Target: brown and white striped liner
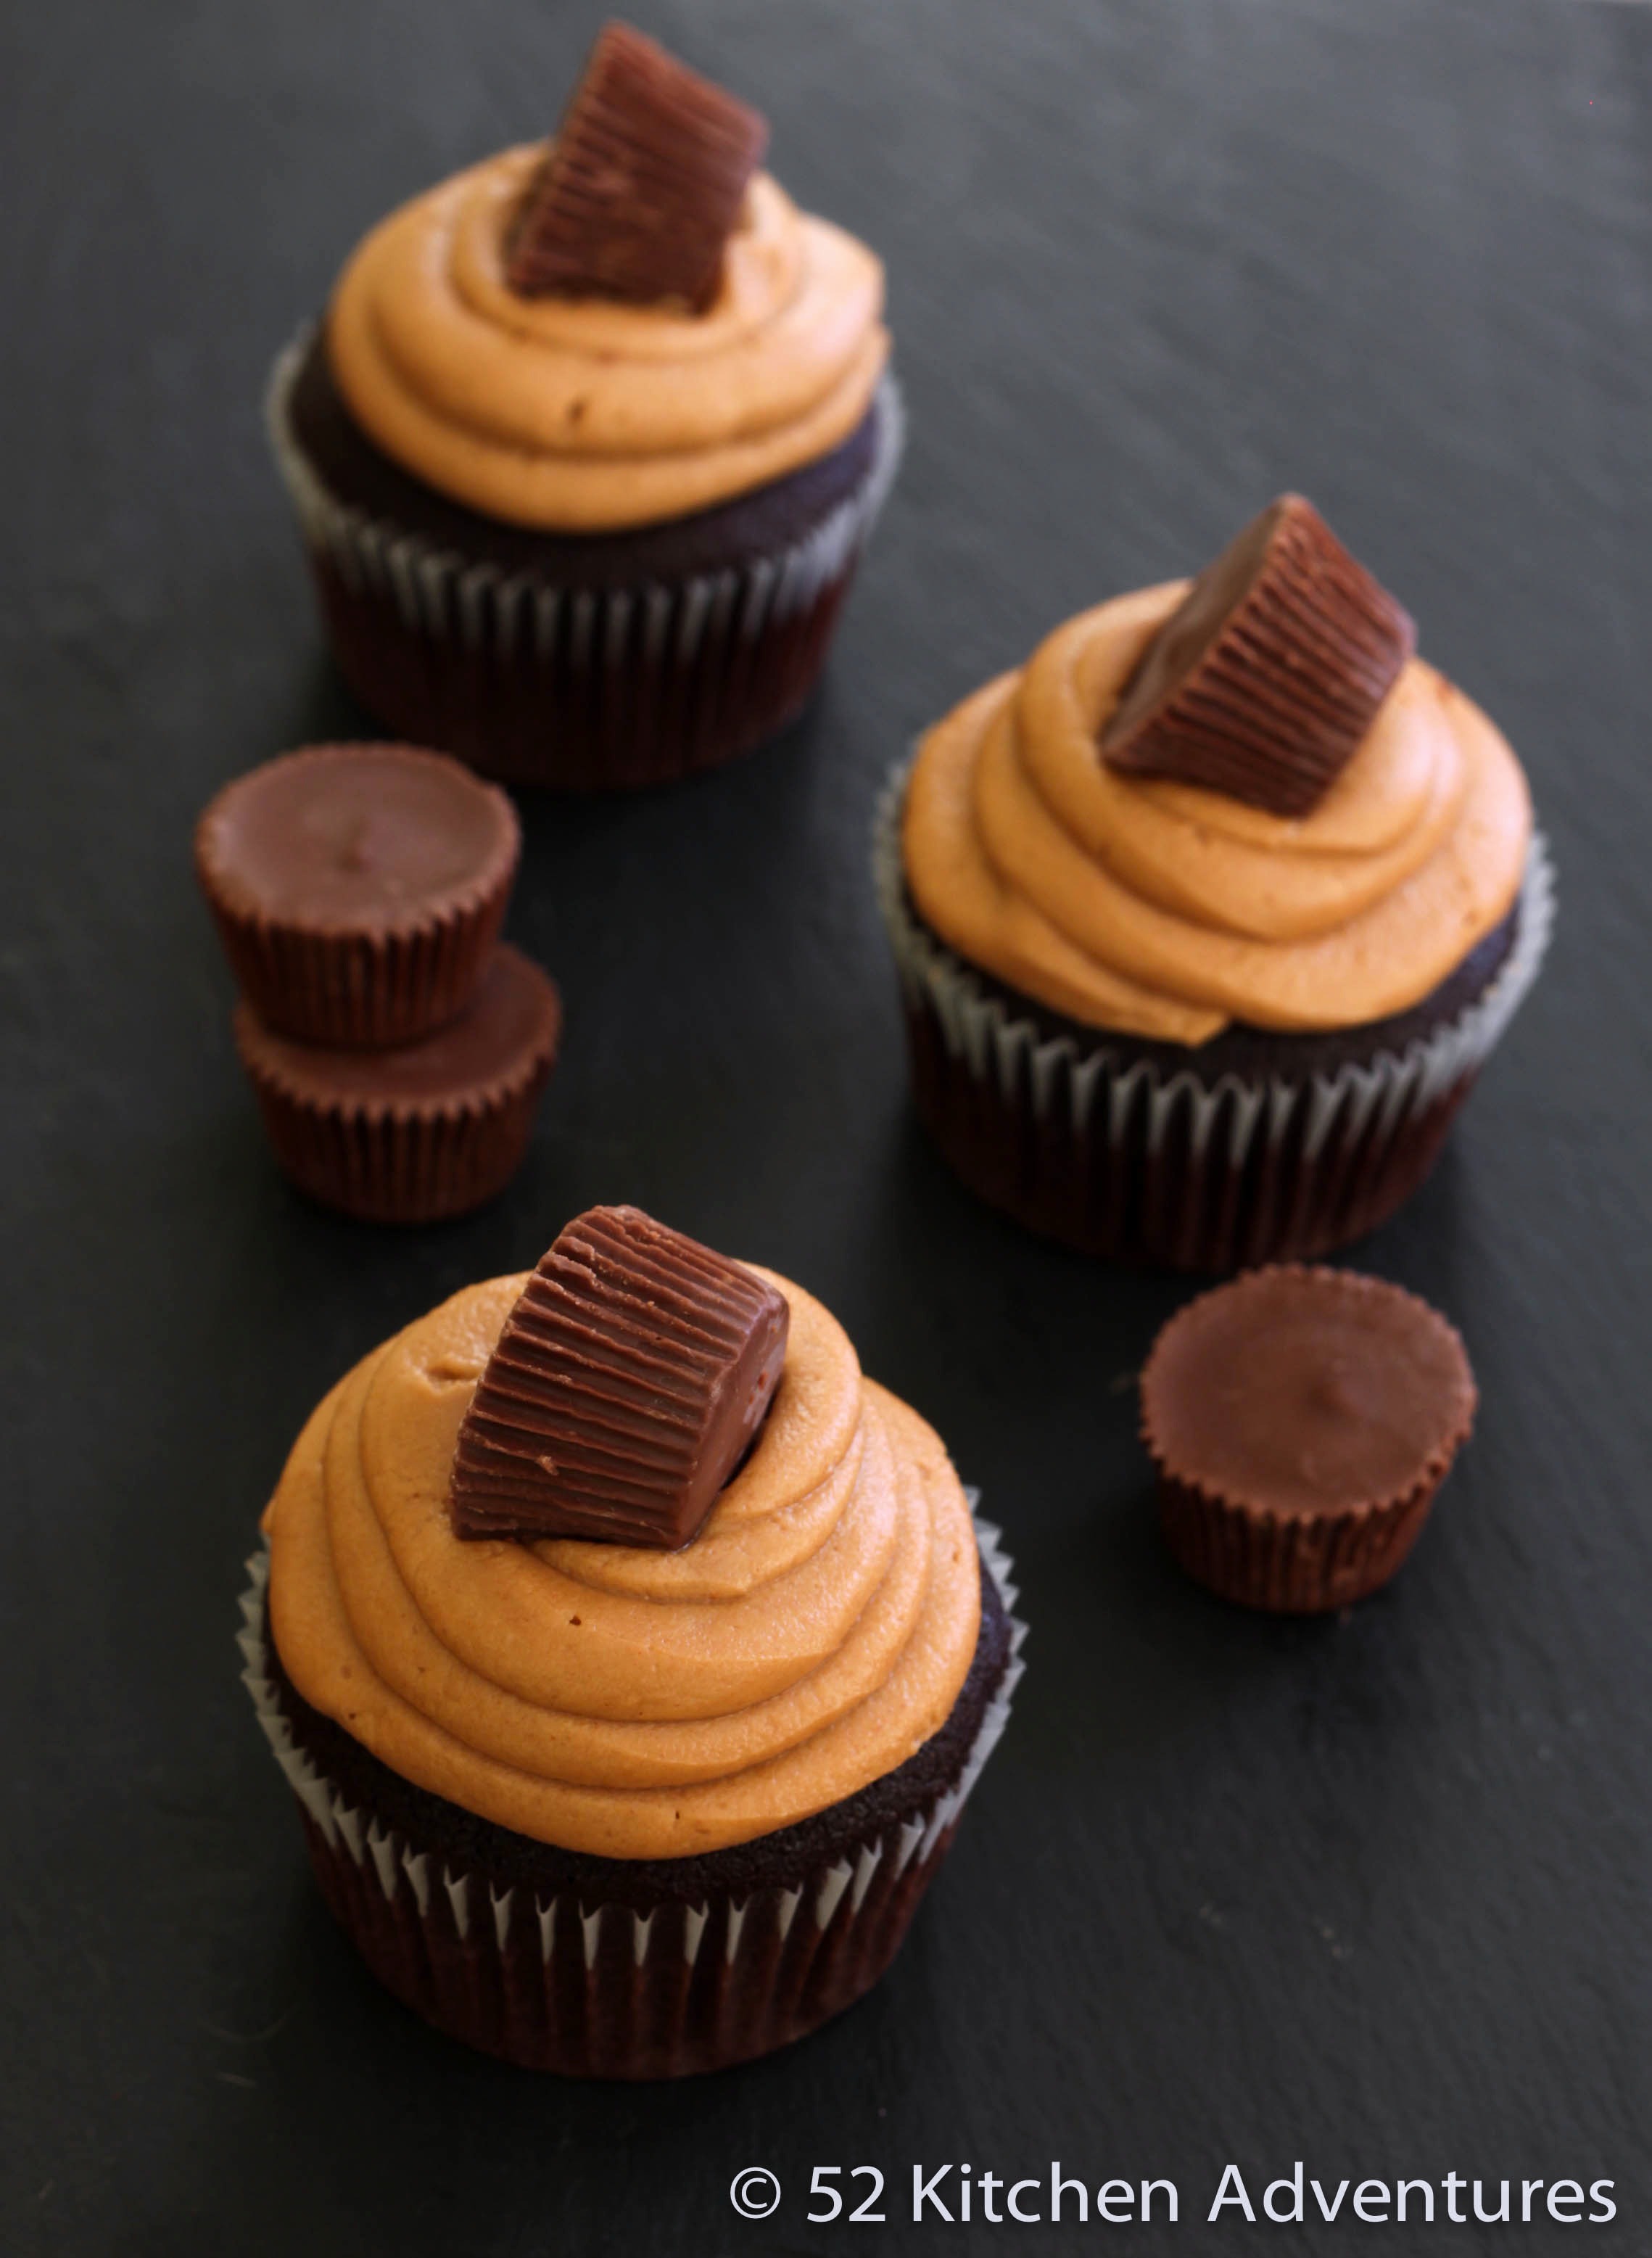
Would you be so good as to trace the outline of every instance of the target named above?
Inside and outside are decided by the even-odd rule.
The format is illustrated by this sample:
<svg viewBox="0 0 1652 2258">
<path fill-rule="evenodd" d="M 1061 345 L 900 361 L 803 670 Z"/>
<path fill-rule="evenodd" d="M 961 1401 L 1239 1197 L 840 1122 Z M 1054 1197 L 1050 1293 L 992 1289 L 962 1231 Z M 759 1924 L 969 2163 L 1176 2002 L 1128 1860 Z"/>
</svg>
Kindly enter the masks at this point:
<svg viewBox="0 0 1652 2258">
<path fill-rule="evenodd" d="M 910 758 L 893 775 L 878 806 L 873 853 L 875 885 L 899 972 L 921 1111 L 948 1157 L 975 1189 L 1035 1228 L 1102 1255 L 1208 1271 L 1316 1256 L 1376 1226 L 1427 1175 L 1455 1111 L 1534 983 L 1549 946 L 1555 916 L 1555 874 L 1544 837 L 1534 834 L 1520 895 L 1518 927 L 1509 955 L 1484 992 L 1453 1020 L 1398 1051 L 1297 1080 L 1205 1079 L 1193 1063 L 1167 1075 L 1148 1060 L 1121 1069 L 1103 1030 L 1088 1047 L 1069 1035 L 1046 1037 L 915 920 L 907 901 L 899 836 Z"/>
<path fill-rule="evenodd" d="M 894 373 L 885 371 L 876 395 L 877 447 L 863 483 L 785 549 L 729 569 L 626 588 L 580 587 L 466 558 L 337 499 L 311 466 L 291 430 L 290 397 L 311 338 L 308 327 L 277 358 L 265 401 L 267 432 L 309 553 L 337 656 L 358 695 L 388 727 L 421 742 L 436 743 L 501 781 L 573 790 L 642 787 L 713 766 L 749 749 L 796 714 L 812 685 L 860 554 L 892 486 L 904 444 L 905 414 Z M 423 657 L 410 665 L 407 636 Z"/>
<path fill-rule="evenodd" d="M 242 1676 L 278 1764 L 299 1801 L 313 1866 L 330 1905 L 376 1974 L 407 2005 L 456 2037 L 524 2066 L 578 2076 L 631 2078 L 684 2075 L 750 2058 L 805 2034 L 858 1999 L 888 1965 L 954 1835 L 964 1806 L 1009 1719 L 1026 1626 L 1010 1613 L 1017 1595 L 998 1528 L 976 1516 L 975 1537 L 1010 1622 L 1010 1657 L 957 1779 L 947 1790 L 791 1888 L 764 1888 L 743 1899 L 663 1899 L 647 1912 L 569 1892 L 543 1902 L 522 1885 L 499 1890 L 352 1807 L 294 1743 L 270 1672 L 266 1629 L 266 1546 L 246 1562 L 249 1583 L 240 1600 Z"/>
</svg>

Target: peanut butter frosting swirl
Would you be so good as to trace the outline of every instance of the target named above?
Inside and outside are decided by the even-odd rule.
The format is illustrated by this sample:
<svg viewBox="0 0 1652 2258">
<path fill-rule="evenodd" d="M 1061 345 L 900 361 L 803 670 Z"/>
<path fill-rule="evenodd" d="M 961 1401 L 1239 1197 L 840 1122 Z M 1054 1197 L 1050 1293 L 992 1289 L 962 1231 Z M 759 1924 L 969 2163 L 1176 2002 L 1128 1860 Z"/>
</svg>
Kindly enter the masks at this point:
<svg viewBox="0 0 1652 2258">
<path fill-rule="evenodd" d="M 509 217 L 543 150 L 528 146 L 501 153 L 414 199 L 378 224 L 347 262 L 330 304 L 326 343 L 335 380 L 361 428 L 395 461 L 447 496 L 496 518 L 542 530 L 599 531 L 664 521 L 730 500 L 831 452 L 866 415 L 888 356 L 882 263 L 844 230 L 799 212 L 769 175 L 755 176 L 725 256 L 721 292 L 707 311 L 516 294 L 505 282 L 503 246 Z"/>
<path fill-rule="evenodd" d="M 817 1301 L 778 1277 L 791 1317 L 785 1368 L 757 1444 L 693 1543 L 676 1553 L 578 1541 L 460 1541 L 445 1509 L 449 1470 L 461 1417 L 526 1277 L 513 1276 L 468 1288 L 368 1356 L 323 1400 L 301 1434 L 268 1510 L 271 1631 L 296 1690 L 407 1779 L 500 1825 L 567 1849 L 626 1859 L 685 1857 L 752 1839 L 812 1815 L 899 1766 L 943 1724 L 967 1677 L 980 1627 L 979 1564 L 969 1509 L 942 1445 L 918 1414 L 863 1377 L 847 1336 Z"/>
<path fill-rule="evenodd" d="M 1532 827 L 1524 773 L 1501 735 L 1470 699 L 1422 660 L 1408 662 L 1353 757 L 1317 808 L 1302 819 L 1275 816 L 1212 791 L 1116 773 L 1098 755 L 1097 735 L 1151 636 L 1188 593 L 1181 581 L 1121 596 L 1059 627 L 1023 668 L 984 685 L 928 732 L 919 746 L 904 813 L 903 850 L 908 884 L 919 914 L 960 955 L 1083 1025 L 1196 1047 L 1235 1020 L 1269 1029 L 1306 1031 L 1356 1026 L 1409 1008 L 1433 990 L 1509 912 L 1521 883 Z"/>
</svg>

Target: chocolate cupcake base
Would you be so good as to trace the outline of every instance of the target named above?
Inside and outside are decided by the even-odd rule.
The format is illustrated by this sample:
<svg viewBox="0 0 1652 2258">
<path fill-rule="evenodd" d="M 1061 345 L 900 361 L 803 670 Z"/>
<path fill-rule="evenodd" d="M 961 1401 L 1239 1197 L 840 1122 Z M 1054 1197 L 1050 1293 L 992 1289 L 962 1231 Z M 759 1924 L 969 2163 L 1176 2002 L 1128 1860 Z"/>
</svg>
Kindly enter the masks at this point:
<svg viewBox="0 0 1652 2258">
<path fill-rule="evenodd" d="M 865 539 L 891 485 L 903 444 L 904 415 L 894 378 L 886 374 L 862 427 L 833 456 L 748 498 L 671 525 L 598 536 L 535 536 L 450 505 L 379 455 L 336 400 L 315 337 L 306 332 L 276 362 L 266 406 L 272 445 L 299 516 L 335 658 L 355 695 L 392 732 L 455 754 L 485 775 L 509 783 L 576 791 L 646 787 L 715 766 L 748 751 L 797 716 L 812 689 Z"/>
<path fill-rule="evenodd" d="M 954 1836 L 963 1806 L 1008 1718 L 1025 1629 L 1009 1615 L 1016 1596 L 996 1528 L 976 1522 L 982 1561 L 982 1625 L 973 1666 L 947 1725 L 897 1772 L 812 1820 L 726 1851 L 674 1861 L 617 1861 L 565 1853 L 493 1826 L 403 1781 L 300 1698 L 286 1679 L 266 1626 L 266 1551 L 254 1556 L 242 1603 L 244 1678 L 280 1765 L 299 1800 L 311 1862 L 327 1903 L 375 1975 L 404 2004 L 450 2035 L 521 2067 L 581 2077 L 646 2080 L 715 2070 L 764 2054 L 812 2031 L 859 1999 L 887 1967 Z"/>
<path fill-rule="evenodd" d="M 900 770 L 879 807 L 874 877 L 898 967 L 918 1112 L 945 1157 L 970 1189 L 1032 1230 L 1103 1258 L 1202 1272 L 1315 1257 L 1351 1243 L 1384 1221 L 1424 1182 L 1479 1070 L 1535 978 L 1553 927 L 1555 880 L 1544 841 L 1535 834 L 1506 937 L 1412 1014 L 1323 1037 L 1235 1029 L 1202 1052 L 1084 1028 L 1017 996 L 961 959 L 920 920 L 906 892 L 899 845 L 905 769 Z"/>
</svg>

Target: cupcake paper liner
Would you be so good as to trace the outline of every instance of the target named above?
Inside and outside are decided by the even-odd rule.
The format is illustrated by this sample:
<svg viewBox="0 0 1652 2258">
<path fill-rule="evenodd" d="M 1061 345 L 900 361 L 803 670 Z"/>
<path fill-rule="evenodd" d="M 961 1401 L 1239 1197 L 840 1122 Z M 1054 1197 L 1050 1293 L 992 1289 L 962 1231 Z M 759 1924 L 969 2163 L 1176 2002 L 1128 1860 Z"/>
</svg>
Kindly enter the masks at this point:
<svg viewBox="0 0 1652 2258">
<path fill-rule="evenodd" d="M 455 1870 L 443 1857 L 354 1807 L 295 1744 L 272 1678 L 265 1625 L 267 1548 L 248 1560 L 249 1586 L 241 1597 L 243 1677 L 277 1761 L 298 1800 L 312 1865 L 329 1905 L 375 1974 L 406 2005 L 450 2035 L 524 2067 L 589 2077 L 649 2078 L 703 2071 L 754 2057 L 805 2034 L 860 1998 L 888 1965 L 955 1831 L 963 1807 L 1009 1717 L 1026 1627 L 1010 1615 L 1010 1657 L 957 1779 L 946 1792 L 789 1888 L 760 1889 L 744 1899 L 711 1893 L 700 1904 L 664 1898 L 647 1910 L 566 1893 L 543 1902 L 522 1885 L 498 1891 L 486 1875 Z M 1017 1595 L 996 1527 L 976 1518 L 977 1542 L 1008 1614 Z"/>
<path fill-rule="evenodd" d="M 797 715 L 812 687 L 864 542 L 891 486 L 904 444 L 905 414 L 893 373 L 885 373 L 876 394 L 878 446 L 862 486 L 789 547 L 738 567 L 626 589 L 581 588 L 471 560 L 338 500 L 304 457 L 291 428 L 288 401 L 311 337 L 307 329 L 278 357 L 266 399 L 268 435 L 301 526 L 337 663 L 358 698 L 398 734 L 439 746 L 501 781 L 573 790 L 648 786 L 719 764 L 752 749 Z"/>
<path fill-rule="evenodd" d="M 267 1025 L 299 1041 L 342 1048 L 389 1048 L 414 1043 L 457 1017 L 466 1006 L 499 939 L 520 860 L 520 831 L 510 810 L 511 847 L 471 884 L 431 908 L 374 929 L 323 929 L 263 911 L 203 842 L 215 802 L 197 828 L 196 863 L 201 884 L 237 983 Z M 354 752 L 358 748 L 314 747 L 285 757 L 324 762 L 334 750 Z"/>
<path fill-rule="evenodd" d="M 1371 1231 L 1408 1198 L 1431 1169 L 1451 1121 L 1535 977 L 1549 942 L 1556 904 L 1553 868 L 1542 834 L 1534 834 L 1520 895 L 1518 927 L 1507 957 L 1484 991 L 1456 1018 L 1402 1048 L 1299 1079 L 1221 1077 L 1208 1083 L 1192 1065 L 1166 1075 L 1151 1060 L 1121 1069 L 1103 1032 L 1088 1049 L 1071 1036 L 1047 1037 L 988 990 L 975 970 L 918 924 L 906 901 L 899 832 L 910 761 L 897 770 L 881 800 L 875 829 L 874 879 L 898 969 L 919 1113 L 944 1154 L 970 1188 L 1032 1229 L 1101 1256 L 1202 1271 L 1323 1254 Z"/>
<path fill-rule="evenodd" d="M 1159 1497 L 1161 1526 L 1171 1551 L 1187 1573 L 1217 1595 L 1253 1608 L 1284 1613 L 1329 1613 L 1371 1594 L 1395 1573 L 1418 1539 L 1450 1461 L 1400 1496 L 1333 1515 L 1297 1516 L 1266 1513 L 1233 1502 L 1159 1472 Z"/>
</svg>

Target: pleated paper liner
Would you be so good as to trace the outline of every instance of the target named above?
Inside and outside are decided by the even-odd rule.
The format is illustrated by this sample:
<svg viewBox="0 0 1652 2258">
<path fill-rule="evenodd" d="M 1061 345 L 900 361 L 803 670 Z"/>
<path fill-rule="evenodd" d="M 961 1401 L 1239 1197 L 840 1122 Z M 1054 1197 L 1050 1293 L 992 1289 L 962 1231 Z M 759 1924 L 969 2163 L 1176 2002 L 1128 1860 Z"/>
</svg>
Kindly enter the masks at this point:
<svg viewBox="0 0 1652 2258">
<path fill-rule="evenodd" d="M 743 1897 L 710 1892 L 699 1903 L 663 1897 L 646 1909 L 566 1892 L 545 1901 L 522 1884 L 500 1888 L 487 1873 L 454 1870 L 443 1856 L 355 1807 L 295 1744 L 272 1676 L 266 1625 L 266 1549 L 247 1562 L 251 1582 L 241 1598 L 243 1676 L 279 1765 L 298 1799 L 313 1869 L 330 1907 L 374 1973 L 401 2002 L 451 2036 L 525 2068 L 582 2077 L 642 2079 L 698 2073 L 752 2058 L 806 2034 L 861 1998 L 888 1966 L 954 1837 L 964 1805 L 1008 1720 L 1026 1629 L 1010 1613 L 1017 1594 L 996 1526 L 976 1518 L 976 1541 L 1009 1622 L 1008 1659 L 959 1773 L 941 1793 L 787 1888 L 760 1888 Z"/>
<path fill-rule="evenodd" d="M 1202 1078 L 1195 1062 L 1167 1075 L 1153 1060 L 1128 1060 L 1101 1030 L 1088 1045 L 1020 1016 L 915 919 L 906 898 L 899 836 L 909 761 L 894 775 L 881 801 L 875 828 L 874 879 L 898 969 L 918 1111 L 943 1154 L 972 1190 L 1037 1232 L 1106 1259 L 1214 1272 L 1276 1260 L 1314 1259 L 1363 1236 L 1398 1209 L 1429 1174 L 1457 1111 L 1535 980 L 1549 944 L 1556 906 L 1553 867 L 1542 835 L 1532 838 L 1510 952 L 1485 990 L 1457 1016 L 1405 1047 L 1298 1078 Z"/>
<path fill-rule="evenodd" d="M 1159 1488 L 1159 1520 L 1170 1550 L 1187 1573 L 1216 1594 L 1260 1611 L 1303 1614 L 1335 1611 L 1375 1592 L 1399 1570 L 1420 1536 L 1446 1469 L 1443 1468 L 1399 1497 L 1335 1516 L 1273 1515 L 1249 1510 L 1161 1473 Z"/>
<path fill-rule="evenodd" d="M 572 791 L 645 787 L 713 767 L 750 750 L 798 715 L 813 687 L 862 547 L 891 486 L 904 444 L 904 415 L 897 384 L 887 372 L 876 394 L 876 447 L 861 486 L 782 550 L 734 568 L 617 589 L 576 586 L 471 560 L 339 501 L 320 479 L 294 437 L 288 402 L 311 337 L 305 330 L 277 359 L 266 400 L 268 434 L 302 529 L 336 660 L 355 695 L 393 732 L 443 749 L 500 781 Z"/>
</svg>

